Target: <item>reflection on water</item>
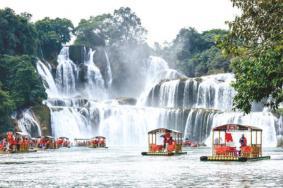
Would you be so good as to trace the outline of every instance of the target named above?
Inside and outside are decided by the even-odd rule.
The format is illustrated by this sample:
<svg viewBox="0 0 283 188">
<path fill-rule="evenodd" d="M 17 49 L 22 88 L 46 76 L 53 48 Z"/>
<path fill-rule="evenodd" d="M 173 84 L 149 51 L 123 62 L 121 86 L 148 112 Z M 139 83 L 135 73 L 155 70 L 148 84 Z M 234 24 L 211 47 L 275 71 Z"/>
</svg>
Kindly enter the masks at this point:
<svg viewBox="0 0 283 188">
<path fill-rule="evenodd" d="M 75 148 L 25 154 L 0 155 L 0 187 L 95 187 L 190 187 L 194 186 L 199 187 L 283 187 L 283 170 L 282 166 L 283 162 L 283 150 L 278 148 L 274 149 L 266 149 L 265 153 L 272 156 L 272 160 L 242 163 L 236 162 L 199 162 L 199 156 L 210 154 L 211 148 L 187 149 L 189 155 L 168 157 L 155 157 L 141 156 L 140 154 L 145 148 L 113 147 L 107 149 Z"/>
</svg>

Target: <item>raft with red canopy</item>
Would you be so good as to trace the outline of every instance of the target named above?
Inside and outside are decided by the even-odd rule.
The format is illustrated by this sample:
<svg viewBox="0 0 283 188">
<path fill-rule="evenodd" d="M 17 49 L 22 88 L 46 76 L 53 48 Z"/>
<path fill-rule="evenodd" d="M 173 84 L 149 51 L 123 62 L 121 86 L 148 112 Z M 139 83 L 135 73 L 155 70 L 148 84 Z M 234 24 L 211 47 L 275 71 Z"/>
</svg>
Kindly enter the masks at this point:
<svg viewBox="0 0 283 188">
<path fill-rule="evenodd" d="M 103 136 L 97 136 L 89 140 L 89 147 L 92 148 L 108 148 L 106 145 L 106 138 Z"/>
<path fill-rule="evenodd" d="M 12 132 L 7 132 L 3 139 L 1 140 L 0 145 L 0 152 L 1 154 L 10 153 L 24 153 L 35 152 L 38 151 L 30 147 L 31 145 L 31 139 L 29 135 L 22 132 L 16 132 L 15 134 Z"/>
<path fill-rule="evenodd" d="M 182 143 L 183 145 L 182 138 L 183 133 L 175 130 L 174 130 L 163 128 L 159 128 L 148 132 L 148 150 L 147 152 L 143 152 L 140 154 L 147 156 L 169 156 L 187 154 L 187 152 L 183 152 L 182 149 Z M 161 143 L 157 143 L 159 142 L 161 137 Z"/>
<path fill-rule="evenodd" d="M 262 156 L 262 129 L 254 126 L 234 124 L 226 124 L 222 125 L 213 128 L 212 135 L 212 156 L 204 156 L 200 157 L 200 161 L 243 161 L 241 162 L 250 161 L 270 159 L 270 156 Z M 242 136 L 239 141 L 242 144 L 238 150 L 235 146 L 233 135 L 240 134 L 238 133 L 242 133 Z M 249 135 L 247 139 L 245 135 Z"/>
<path fill-rule="evenodd" d="M 56 143 L 57 147 L 61 148 L 59 147 L 65 147 L 70 148 L 71 144 L 71 143 L 68 137 L 64 137 L 63 136 L 59 137 L 56 141 Z"/>
</svg>

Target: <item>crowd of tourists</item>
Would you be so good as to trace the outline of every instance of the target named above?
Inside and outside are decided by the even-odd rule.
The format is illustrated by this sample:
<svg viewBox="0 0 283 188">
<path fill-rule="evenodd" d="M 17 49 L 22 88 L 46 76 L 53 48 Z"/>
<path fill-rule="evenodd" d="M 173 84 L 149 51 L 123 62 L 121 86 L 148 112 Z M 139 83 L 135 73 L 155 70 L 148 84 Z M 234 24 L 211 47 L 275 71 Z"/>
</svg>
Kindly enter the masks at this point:
<svg viewBox="0 0 283 188">
<path fill-rule="evenodd" d="M 0 152 L 26 152 L 31 151 L 35 149 L 55 149 L 61 147 L 70 147 L 70 143 L 69 139 L 65 137 L 61 137 L 57 139 L 52 138 L 54 137 L 48 136 L 41 136 L 36 138 L 32 138 L 28 135 L 21 132 L 17 132 L 15 133 L 11 132 L 7 132 L 2 138 L 0 142 Z"/>
</svg>

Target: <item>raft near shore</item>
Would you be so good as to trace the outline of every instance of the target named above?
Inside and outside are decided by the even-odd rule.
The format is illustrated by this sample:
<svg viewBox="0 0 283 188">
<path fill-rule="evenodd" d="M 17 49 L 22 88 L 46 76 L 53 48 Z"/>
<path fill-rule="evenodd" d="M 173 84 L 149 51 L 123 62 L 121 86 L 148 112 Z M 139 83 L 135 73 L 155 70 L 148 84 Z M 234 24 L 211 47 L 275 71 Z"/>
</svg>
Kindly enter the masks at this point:
<svg viewBox="0 0 283 188">
<path fill-rule="evenodd" d="M 199 160 L 204 161 L 217 161 L 221 162 L 226 161 L 234 161 L 241 162 L 254 161 L 265 160 L 269 160 L 270 158 L 270 156 L 264 156 L 251 158 L 249 157 L 235 157 L 231 156 L 233 157 L 216 156 L 203 156 L 199 158 L 201 159 Z"/>
<path fill-rule="evenodd" d="M 141 155 L 146 156 L 173 156 L 184 155 L 188 153 L 186 152 L 176 152 L 178 153 L 170 152 L 142 152 Z"/>
</svg>

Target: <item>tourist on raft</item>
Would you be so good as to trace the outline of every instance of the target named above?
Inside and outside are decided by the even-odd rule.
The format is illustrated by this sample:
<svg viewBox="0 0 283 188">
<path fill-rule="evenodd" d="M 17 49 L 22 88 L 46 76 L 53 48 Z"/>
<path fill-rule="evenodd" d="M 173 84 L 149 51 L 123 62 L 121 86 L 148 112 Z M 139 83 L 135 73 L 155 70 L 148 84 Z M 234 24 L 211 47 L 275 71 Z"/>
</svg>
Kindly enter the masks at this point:
<svg viewBox="0 0 283 188">
<path fill-rule="evenodd" d="M 241 144 L 240 148 L 241 147 L 247 146 L 247 140 L 245 136 L 244 135 L 243 133 L 241 139 L 240 137 L 239 143 Z"/>
</svg>

